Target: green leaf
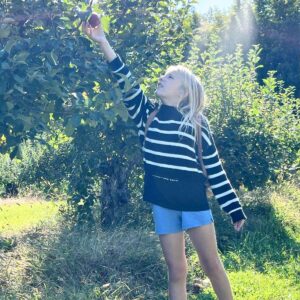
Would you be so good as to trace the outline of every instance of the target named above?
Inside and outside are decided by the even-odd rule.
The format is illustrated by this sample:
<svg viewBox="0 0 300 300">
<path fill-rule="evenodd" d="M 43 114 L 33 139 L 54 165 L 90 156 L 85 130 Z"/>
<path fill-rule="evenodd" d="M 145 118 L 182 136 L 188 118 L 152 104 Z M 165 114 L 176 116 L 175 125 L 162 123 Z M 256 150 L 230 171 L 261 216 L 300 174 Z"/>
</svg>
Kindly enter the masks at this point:
<svg viewBox="0 0 300 300">
<path fill-rule="evenodd" d="M 94 120 L 88 119 L 86 121 L 88 125 L 94 128 L 96 128 L 99 122 Z"/>
<path fill-rule="evenodd" d="M 89 116 L 88 114 L 89 119 L 97 121 L 99 120 L 101 116 L 100 112 L 94 111 L 96 112 L 89 112 Z"/>
<path fill-rule="evenodd" d="M 60 16 L 60 20 L 67 22 L 70 22 L 70 18 L 69 18 L 65 16 L 61 17 Z"/>
<path fill-rule="evenodd" d="M 4 70 L 6 70 L 10 69 L 10 65 L 6 62 L 4 62 L 1 64 L 1 68 Z"/>
<path fill-rule="evenodd" d="M 9 54 L 11 49 L 17 42 L 18 41 L 14 38 L 10 38 L 7 42 L 4 48 L 4 50 L 8 52 Z"/>
<path fill-rule="evenodd" d="M 165 1 L 160 1 L 158 2 L 159 6 L 164 7 L 168 7 L 168 3 Z"/>
<path fill-rule="evenodd" d="M 50 117 L 48 113 L 42 113 L 40 119 L 41 117 L 41 121 L 46 125 L 49 121 L 49 117 Z"/>
<path fill-rule="evenodd" d="M 21 116 L 20 119 L 22 119 L 24 126 L 24 130 L 26 131 L 31 129 L 34 125 L 34 118 L 29 116 Z"/>
<path fill-rule="evenodd" d="M 26 59 L 30 54 L 30 53 L 26 51 L 21 51 L 23 52 L 20 52 L 14 55 L 13 59 L 17 61 L 25 61 Z"/>
<path fill-rule="evenodd" d="M 4 25 L 0 26 L 0 39 L 5 38 L 7 38 L 10 34 L 10 27 L 6 25 L 7 26 L 2 26 Z"/>
<path fill-rule="evenodd" d="M 103 16 L 102 15 L 101 20 L 102 27 L 105 33 L 109 34 L 110 26 L 110 22 L 111 18 L 108 16 Z"/>
<path fill-rule="evenodd" d="M 122 120 L 126 122 L 127 120 L 128 122 L 128 112 L 126 108 L 123 103 L 119 103 L 115 105 L 114 108 L 113 108 L 116 113 L 120 116 Z"/>
<path fill-rule="evenodd" d="M 25 78 L 23 78 L 17 75 L 15 75 L 12 77 L 16 80 L 14 81 L 18 81 L 17 82 L 22 84 L 24 82 Z"/>
<path fill-rule="evenodd" d="M 67 136 L 72 136 L 73 132 L 74 134 L 75 129 L 71 121 L 72 120 L 68 120 L 67 124 L 64 131 Z"/>
<path fill-rule="evenodd" d="M 45 80 L 45 76 L 44 75 L 40 73 L 40 70 L 36 70 L 33 72 L 31 71 L 27 72 L 27 76 L 28 76 L 30 82 L 34 80 L 35 79 L 42 83 L 45 82 L 47 82 L 47 80 Z"/>
<path fill-rule="evenodd" d="M 15 84 L 14 87 L 14 88 L 24 95 L 28 93 L 22 89 L 24 88 Z"/>
<path fill-rule="evenodd" d="M 1 95 L 5 94 L 7 87 L 7 83 L 4 81 L 0 81 L 0 95 Z"/>
<path fill-rule="evenodd" d="M 55 103 L 52 101 L 48 101 L 50 102 L 47 102 L 45 109 L 45 111 L 47 111 L 49 113 L 53 112 L 55 108 Z"/>
<path fill-rule="evenodd" d="M 14 103 L 10 102 L 6 102 L 6 104 L 8 111 L 12 110 L 14 107 L 15 106 Z"/>
<path fill-rule="evenodd" d="M 74 128 L 75 126 L 75 128 L 79 126 L 81 122 L 81 117 L 79 115 L 75 115 L 71 117 L 70 123 L 71 123 Z"/>
</svg>

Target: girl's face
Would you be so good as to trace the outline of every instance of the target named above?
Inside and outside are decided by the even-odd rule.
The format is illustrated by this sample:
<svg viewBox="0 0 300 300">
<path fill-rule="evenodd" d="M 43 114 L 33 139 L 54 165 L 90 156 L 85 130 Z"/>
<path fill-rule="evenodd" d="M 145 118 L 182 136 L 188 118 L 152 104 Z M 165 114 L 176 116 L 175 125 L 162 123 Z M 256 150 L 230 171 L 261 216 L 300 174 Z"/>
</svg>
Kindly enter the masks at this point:
<svg viewBox="0 0 300 300">
<path fill-rule="evenodd" d="M 181 85 L 182 85 L 182 80 L 179 73 L 178 73 L 174 71 L 169 71 L 164 75 L 159 77 L 159 79 L 156 91 L 157 96 L 161 99 L 164 104 L 175 106 L 178 106 L 179 102 L 185 97 L 185 93 L 184 95 Z"/>
</svg>

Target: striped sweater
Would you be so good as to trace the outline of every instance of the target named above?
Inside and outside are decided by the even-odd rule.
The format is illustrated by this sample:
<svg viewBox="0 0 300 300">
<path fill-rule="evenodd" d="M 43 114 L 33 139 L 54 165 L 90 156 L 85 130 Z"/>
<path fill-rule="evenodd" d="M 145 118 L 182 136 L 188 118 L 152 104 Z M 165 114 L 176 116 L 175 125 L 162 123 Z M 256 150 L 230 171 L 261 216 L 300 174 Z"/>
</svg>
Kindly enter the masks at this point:
<svg viewBox="0 0 300 300">
<path fill-rule="evenodd" d="M 145 125 L 150 114 L 158 105 L 147 98 L 140 86 L 133 78 L 129 68 L 117 53 L 117 57 L 107 64 L 113 76 L 117 80 L 123 96 L 123 102 L 127 109 L 130 117 L 136 125 L 139 139 L 142 146 L 144 168 L 145 174 L 144 179 L 143 200 L 165 207 L 173 209 L 190 211 L 205 210 L 210 208 L 202 187 L 205 178 L 198 159 L 194 128 L 190 122 L 188 128 L 183 131 L 178 130 L 183 117 L 176 107 L 164 104 L 160 105 L 159 111 L 149 126 L 146 138 L 144 137 Z M 212 191 L 221 209 L 231 217 L 233 223 L 242 219 L 247 219 L 239 200 L 222 166 L 209 123 L 206 117 L 202 113 L 202 151 L 203 161 L 208 177 L 208 181 Z M 131 81 L 130 89 L 124 92 L 125 82 L 125 76 Z"/>
</svg>

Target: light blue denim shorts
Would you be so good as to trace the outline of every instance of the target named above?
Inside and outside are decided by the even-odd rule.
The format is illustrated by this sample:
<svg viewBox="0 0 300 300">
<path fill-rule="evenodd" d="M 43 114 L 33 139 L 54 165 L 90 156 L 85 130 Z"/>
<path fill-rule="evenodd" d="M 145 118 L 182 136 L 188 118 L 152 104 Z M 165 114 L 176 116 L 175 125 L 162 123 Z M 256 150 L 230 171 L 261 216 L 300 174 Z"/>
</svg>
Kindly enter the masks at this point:
<svg viewBox="0 0 300 300">
<path fill-rule="evenodd" d="M 164 234 L 180 232 L 193 227 L 196 227 L 212 223 L 214 220 L 211 209 L 206 210 L 202 211 L 184 211 L 174 210 L 162 207 L 155 204 L 151 204 L 152 206 L 152 213 L 155 226 L 155 234 Z"/>
</svg>

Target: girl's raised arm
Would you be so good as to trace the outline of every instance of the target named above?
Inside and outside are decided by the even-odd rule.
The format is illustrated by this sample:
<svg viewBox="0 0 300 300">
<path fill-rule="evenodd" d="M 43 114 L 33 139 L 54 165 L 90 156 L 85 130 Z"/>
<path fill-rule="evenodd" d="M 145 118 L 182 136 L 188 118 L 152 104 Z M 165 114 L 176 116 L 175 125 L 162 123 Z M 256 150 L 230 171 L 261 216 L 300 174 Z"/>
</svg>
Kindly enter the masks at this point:
<svg viewBox="0 0 300 300">
<path fill-rule="evenodd" d="M 123 101 L 128 111 L 130 117 L 135 123 L 138 128 L 138 133 L 141 143 L 143 143 L 144 137 L 145 125 L 148 118 L 151 112 L 155 109 L 156 105 L 150 101 L 144 93 L 139 83 L 132 79 L 132 75 L 128 67 L 121 58 L 112 48 L 106 37 L 101 25 L 101 18 L 100 20 L 100 25 L 94 28 L 92 28 L 89 24 L 85 23 L 82 24 L 82 28 L 85 33 L 93 40 L 97 42 L 103 52 L 105 57 L 107 61 L 108 66 L 114 77 L 117 81 L 122 92 L 123 96 Z M 125 85 L 127 81 L 129 84 L 129 88 L 125 91 Z"/>
</svg>

